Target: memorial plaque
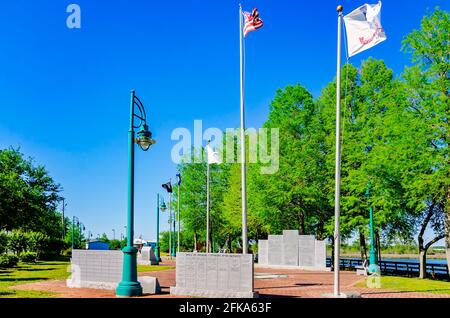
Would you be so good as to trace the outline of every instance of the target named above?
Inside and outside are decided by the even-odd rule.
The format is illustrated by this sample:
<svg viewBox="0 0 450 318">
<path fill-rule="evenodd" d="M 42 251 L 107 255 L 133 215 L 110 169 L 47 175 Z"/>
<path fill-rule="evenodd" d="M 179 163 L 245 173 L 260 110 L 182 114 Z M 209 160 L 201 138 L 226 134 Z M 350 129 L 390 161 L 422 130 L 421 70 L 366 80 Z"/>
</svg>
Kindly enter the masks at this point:
<svg viewBox="0 0 450 318">
<path fill-rule="evenodd" d="M 258 294 L 253 292 L 253 254 L 234 254 L 178 253 L 176 261 L 176 281 L 177 285 L 170 288 L 171 295 L 179 295 L 205 297 L 249 298 L 253 298 Z"/>
<path fill-rule="evenodd" d="M 258 264 L 268 265 L 268 240 L 258 240 Z"/>
<path fill-rule="evenodd" d="M 71 260 L 71 277 L 65 281 L 68 287 L 83 288 L 115 289 L 122 276 L 122 269 L 123 255 L 122 251 L 118 251 L 108 250 L 104 251 L 92 250 L 76 250 L 74 249 Z"/>
<path fill-rule="evenodd" d="M 197 265 L 196 263 L 197 259 L 196 254 L 198 253 L 188 253 L 186 254 L 185 265 L 185 285 L 188 286 L 192 286 L 191 288 L 195 289 L 196 287 L 196 278 L 197 280 L 196 273 Z"/>
<path fill-rule="evenodd" d="M 144 261 L 150 261 L 150 251 L 151 247 L 147 246 L 146 246 L 142 247 L 142 248 L 140 252 L 140 259 Z"/>
<path fill-rule="evenodd" d="M 279 235 L 269 235 L 268 238 L 268 264 L 271 265 L 281 265 L 283 257 L 282 258 L 283 250 L 283 236 Z"/>
<path fill-rule="evenodd" d="M 283 260 L 282 264 L 288 266 L 298 266 L 298 260 L 299 250 L 298 246 L 299 238 L 298 230 L 284 230 L 283 233 Z"/>
<path fill-rule="evenodd" d="M 326 242 L 324 241 L 315 240 L 315 266 L 321 268 L 326 268 Z"/>
<path fill-rule="evenodd" d="M 210 290 L 218 290 L 218 262 L 219 258 L 218 254 L 208 254 L 207 257 L 206 278 L 207 289 Z M 178 259 L 177 261 L 177 267 L 178 265 Z M 178 283 L 177 286 L 178 288 Z"/>
<path fill-rule="evenodd" d="M 244 292 L 254 291 L 253 290 L 253 255 L 249 254 L 245 255 L 240 256 L 240 272 L 241 276 L 240 280 L 239 291 Z"/>
<path fill-rule="evenodd" d="M 299 261 L 298 265 L 301 266 L 306 266 L 313 267 L 315 264 L 315 240 L 314 236 L 310 235 L 300 235 L 298 238 Z"/>
<path fill-rule="evenodd" d="M 186 261 L 186 257 L 185 253 L 177 253 L 176 260 L 176 285 L 182 288 L 184 288 L 186 284 L 185 283 L 185 271 Z"/>
<path fill-rule="evenodd" d="M 199 290 L 206 290 L 207 286 L 207 274 L 206 276 L 207 270 L 207 254 L 200 253 L 196 253 L 196 286 L 195 288 Z"/>
<path fill-rule="evenodd" d="M 240 273 L 241 266 L 240 261 L 240 256 L 228 255 L 226 256 L 230 259 L 228 261 L 230 266 L 228 270 L 229 271 L 228 276 L 229 278 L 227 290 L 239 290 L 240 286 L 240 278 L 241 280 Z"/>
<path fill-rule="evenodd" d="M 217 268 L 218 274 L 218 289 L 221 290 L 227 290 L 228 288 L 228 283 L 229 277 L 228 279 L 229 268 L 228 257 L 227 259 L 226 254 L 219 254 L 218 263 L 218 270 Z"/>
</svg>

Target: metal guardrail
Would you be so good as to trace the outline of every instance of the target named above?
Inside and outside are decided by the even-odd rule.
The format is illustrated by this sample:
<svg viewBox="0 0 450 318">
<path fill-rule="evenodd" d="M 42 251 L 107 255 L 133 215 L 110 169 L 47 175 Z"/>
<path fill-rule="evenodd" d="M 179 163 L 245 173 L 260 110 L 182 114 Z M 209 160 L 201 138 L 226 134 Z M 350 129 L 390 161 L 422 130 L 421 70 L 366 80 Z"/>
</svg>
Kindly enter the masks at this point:
<svg viewBox="0 0 450 318">
<path fill-rule="evenodd" d="M 420 264 L 417 262 L 393 261 L 390 261 L 380 260 L 379 264 L 381 272 L 392 274 L 412 276 L 419 276 L 419 272 Z M 446 264 L 441 264 L 427 263 L 426 267 L 428 272 L 431 276 L 436 278 L 440 277 L 449 278 L 449 273 L 448 268 Z M 356 270 L 355 267 L 363 265 L 363 260 L 359 259 L 349 258 L 340 258 L 340 268 L 343 270 Z M 331 258 L 327 257 L 327 267 L 331 267 Z"/>
</svg>

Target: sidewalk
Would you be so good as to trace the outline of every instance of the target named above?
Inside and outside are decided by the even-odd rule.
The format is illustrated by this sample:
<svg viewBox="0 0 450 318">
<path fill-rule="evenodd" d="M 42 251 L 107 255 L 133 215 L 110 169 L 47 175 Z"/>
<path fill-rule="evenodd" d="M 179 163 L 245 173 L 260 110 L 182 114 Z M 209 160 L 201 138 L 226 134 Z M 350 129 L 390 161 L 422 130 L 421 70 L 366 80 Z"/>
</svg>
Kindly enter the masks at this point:
<svg viewBox="0 0 450 318">
<path fill-rule="evenodd" d="M 323 298 L 325 294 L 329 294 L 333 293 L 333 272 L 305 271 L 307 270 L 283 269 L 255 268 L 255 276 L 254 285 L 255 291 L 259 292 L 261 298 L 295 297 L 296 298 Z M 353 287 L 357 282 L 364 280 L 364 277 L 355 275 L 355 272 L 345 271 L 341 271 L 340 279 L 341 287 L 341 292 L 356 292 L 360 293 L 362 298 L 450 298 L 450 295 L 412 292 L 401 292 L 390 290 Z M 111 290 L 79 289 L 66 287 L 65 281 L 58 280 L 48 281 L 14 286 L 18 289 L 25 289 L 47 291 L 59 293 L 56 297 L 67 298 L 111 298 L 115 297 L 115 292 Z M 161 288 L 161 294 L 155 295 L 144 295 L 143 298 L 175 298 L 169 294 L 169 286 L 175 286 L 175 269 L 168 270 L 140 273 L 139 276 L 153 276 L 158 278 Z M 169 266 L 175 266 L 175 260 L 165 257 L 160 265 Z M 275 277 L 272 275 L 280 275 L 280 277 Z"/>
</svg>

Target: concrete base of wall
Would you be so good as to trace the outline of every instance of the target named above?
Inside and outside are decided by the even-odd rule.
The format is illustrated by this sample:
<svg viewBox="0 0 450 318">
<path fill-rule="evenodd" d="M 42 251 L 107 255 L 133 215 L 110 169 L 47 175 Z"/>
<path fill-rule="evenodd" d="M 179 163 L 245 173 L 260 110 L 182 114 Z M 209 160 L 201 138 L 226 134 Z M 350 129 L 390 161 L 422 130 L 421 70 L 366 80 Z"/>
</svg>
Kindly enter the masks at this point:
<svg viewBox="0 0 450 318">
<path fill-rule="evenodd" d="M 278 265 L 259 264 L 255 264 L 254 267 L 257 268 L 261 268 L 280 269 L 293 269 L 302 270 L 315 271 L 319 271 L 330 272 L 331 270 L 332 269 L 328 267 L 324 267 L 304 266 L 298 266 Z"/>
<path fill-rule="evenodd" d="M 175 287 L 170 287 L 170 294 L 180 296 L 192 296 L 206 298 L 258 298 L 259 296 L 258 292 L 238 292 L 216 291 L 201 291 Z"/>
<path fill-rule="evenodd" d="M 66 286 L 70 288 L 86 288 L 95 289 L 114 290 L 118 287 L 118 283 L 113 283 L 90 281 L 77 281 L 70 279 L 66 279 Z M 155 294 L 160 293 L 161 289 L 157 278 L 148 276 L 142 276 L 137 278 L 142 287 L 144 294 Z"/>
<path fill-rule="evenodd" d="M 156 294 L 161 292 L 160 286 L 157 278 L 149 276 L 140 276 L 142 277 L 138 277 L 138 281 L 139 281 L 141 285 L 143 290 L 143 294 Z"/>
<path fill-rule="evenodd" d="M 117 287 L 118 283 L 99 282 L 95 281 L 78 281 L 70 279 L 66 279 L 66 286 L 70 288 L 87 288 L 96 289 L 115 290 Z"/>
</svg>

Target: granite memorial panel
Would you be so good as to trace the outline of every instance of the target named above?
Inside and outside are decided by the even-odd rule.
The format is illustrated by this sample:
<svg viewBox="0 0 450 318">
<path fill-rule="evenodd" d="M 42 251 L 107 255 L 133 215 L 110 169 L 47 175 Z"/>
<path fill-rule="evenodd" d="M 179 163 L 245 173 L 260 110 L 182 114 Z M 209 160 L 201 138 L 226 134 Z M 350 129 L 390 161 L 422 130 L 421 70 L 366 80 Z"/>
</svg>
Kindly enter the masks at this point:
<svg viewBox="0 0 450 318">
<path fill-rule="evenodd" d="M 253 256 L 250 254 L 229 254 L 197 253 L 187 253 L 177 252 L 176 268 L 181 267 L 185 269 L 176 271 L 176 286 L 170 288 L 171 294 L 178 295 L 206 297 L 254 298 L 257 294 L 253 292 Z"/>
<path fill-rule="evenodd" d="M 298 266 L 299 257 L 298 256 L 299 250 L 298 246 L 299 238 L 298 230 L 284 230 L 283 233 L 283 260 L 282 264 L 288 266 Z"/>
<path fill-rule="evenodd" d="M 258 264 L 268 264 L 268 240 L 259 240 L 258 243 Z"/>
<path fill-rule="evenodd" d="M 303 235 L 298 237 L 298 249 L 299 263 L 298 261 L 299 266 L 312 267 L 315 265 L 315 240 L 314 236 L 310 235 Z"/>
<path fill-rule="evenodd" d="M 326 242 L 322 240 L 323 241 L 316 240 L 315 243 L 315 267 L 322 268 L 326 268 Z"/>
<path fill-rule="evenodd" d="M 281 235 L 269 235 L 268 238 L 268 252 L 269 250 L 268 259 L 268 264 L 271 265 L 278 265 L 282 264 L 283 258 L 283 236 Z"/>
</svg>

